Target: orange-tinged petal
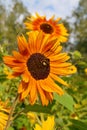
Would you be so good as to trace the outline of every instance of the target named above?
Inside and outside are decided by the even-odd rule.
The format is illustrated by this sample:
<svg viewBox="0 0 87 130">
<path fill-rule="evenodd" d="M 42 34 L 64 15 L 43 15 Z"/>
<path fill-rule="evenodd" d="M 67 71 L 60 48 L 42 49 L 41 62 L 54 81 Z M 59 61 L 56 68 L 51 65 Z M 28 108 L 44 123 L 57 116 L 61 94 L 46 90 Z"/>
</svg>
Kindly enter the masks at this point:
<svg viewBox="0 0 87 130">
<path fill-rule="evenodd" d="M 30 76 L 30 75 L 27 69 L 22 75 L 23 81 L 25 82 L 29 82 Z"/>
<path fill-rule="evenodd" d="M 22 85 L 22 81 L 19 85 L 18 90 L 19 95 L 21 93 L 24 91 L 24 86 Z"/>
<path fill-rule="evenodd" d="M 19 51 L 22 55 L 26 57 L 28 55 L 29 55 L 28 45 L 26 40 L 24 36 L 22 35 L 23 36 L 18 36 L 18 39 L 17 37 Z"/>
<path fill-rule="evenodd" d="M 25 66 L 20 66 L 18 67 L 13 67 L 12 69 L 13 71 L 19 73 L 17 72 L 22 73 L 25 71 L 25 68 L 26 70 Z"/>
<path fill-rule="evenodd" d="M 36 41 L 35 45 L 36 43 L 36 52 L 40 52 L 39 51 L 43 42 L 45 36 L 44 35 L 42 31 L 41 30 L 37 36 Z"/>
<path fill-rule="evenodd" d="M 13 57 L 11 56 L 4 56 L 3 59 L 4 63 L 8 66 L 12 68 L 12 67 L 16 67 L 19 66 L 24 65 L 24 63 L 17 60 Z"/>
<path fill-rule="evenodd" d="M 51 62 L 52 61 L 58 61 L 60 60 L 63 61 L 61 60 L 67 56 L 67 53 L 60 53 L 60 54 L 52 56 L 49 56 Z"/>
<path fill-rule="evenodd" d="M 62 89 L 49 77 L 43 81 L 42 79 L 40 82 L 40 84 L 43 89 L 44 90 L 48 92 L 56 92 L 60 95 L 62 95 L 64 93 Z"/>
<path fill-rule="evenodd" d="M 15 61 L 14 63 L 15 59 L 15 58 L 11 56 L 4 56 L 3 59 L 4 63 L 10 67 L 16 66 L 15 65 Z"/>
<path fill-rule="evenodd" d="M 52 63 L 56 64 L 54 63 L 59 64 L 60 64 L 64 62 L 66 63 L 66 60 L 67 62 L 70 58 L 71 57 L 66 55 L 64 58 L 60 59 L 60 58 L 57 60 L 51 61 L 50 65 L 51 63 L 54 64 Z"/>
<path fill-rule="evenodd" d="M 56 68 L 68 67 L 72 65 L 71 63 L 65 62 L 63 63 L 59 63 L 59 64 L 56 62 L 52 63 L 54 62 L 51 62 L 50 66 Z"/>
<path fill-rule="evenodd" d="M 36 81 L 32 78 L 31 77 L 29 86 L 33 88 L 30 90 L 30 95 L 29 99 L 31 104 L 33 105 L 35 102 L 37 98 L 37 94 Z"/>
<path fill-rule="evenodd" d="M 42 51 L 45 45 L 49 42 L 49 37 L 51 36 L 47 35 L 44 37 L 44 38 L 39 51 L 40 53 L 44 52 Z"/>
<path fill-rule="evenodd" d="M 75 66 L 71 66 L 67 67 L 63 68 L 64 67 L 60 68 L 57 68 L 51 67 L 50 72 L 61 76 L 68 75 L 72 74 L 77 72 L 77 70 Z"/>
<path fill-rule="evenodd" d="M 52 73 L 50 74 L 51 78 L 60 83 L 68 87 L 69 85 L 63 80 L 56 75 Z"/>
<path fill-rule="evenodd" d="M 57 44 L 53 46 L 52 50 L 54 53 L 55 54 L 59 54 L 62 50 L 62 46 L 58 46 Z"/>
<path fill-rule="evenodd" d="M 8 75 L 7 76 L 8 79 L 12 79 L 17 77 L 21 75 L 23 73 L 19 72 L 16 72 L 12 73 Z"/>
<path fill-rule="evenodd" d="M 47 98 L 50 102 L 53 100 L 53 94 L 45 91 L 45 94 Z"/>
<path fill-rule="evenodd" d="M 19 94 L 25 91 L 28 86 L 28 83 L 26 83 L 23 81 L 21 81 L 18 88 L 18 92 Z"/>
<path fill-rule="evenodd" d="M 38 35 L 39 35 L 37 31 L 33 32 L 35 33 L 29 32 L 29 33 L 28 46 L 30 54 L 35 53 L 37 52 L 36 43 L 36 39 Z"/>
<path fill-rule="evenodd" d="M 48 101 L 49 102 L 45 94 L 45 92 L 41 87 L 41 86 L 39 82 L 37 82 L 37 88 L 40 95 L 41 101 L 43 105 L 44 107 L 44 105 L 48 105 Z"/>
<path fill-rule="evenodd" d="M 55 43 L 56 45 L 57 39 L 54 39 L 50 41 L 46 44 L 48 45 L 45 45 L 42 51 L 43 54 L 49 51 L 50 49 L 51 48 L 52 48 Z"/>
<path fill-rule="evenodd" d="M 25 96 L 26 98 L 29 93 L 31 89 L 31 86 L 27 85 L 26 89 L 21 93 L 21 100 L 25 98 Z"/>
<path fill-rule="evenodd" d="M 21 62 L 26 62 L 26 61 L 25 57 L 18 52 L 16 51 L 14 51 L 12 52 L 14 57 L 15 57 L 15 59 Z"/>
</svg>

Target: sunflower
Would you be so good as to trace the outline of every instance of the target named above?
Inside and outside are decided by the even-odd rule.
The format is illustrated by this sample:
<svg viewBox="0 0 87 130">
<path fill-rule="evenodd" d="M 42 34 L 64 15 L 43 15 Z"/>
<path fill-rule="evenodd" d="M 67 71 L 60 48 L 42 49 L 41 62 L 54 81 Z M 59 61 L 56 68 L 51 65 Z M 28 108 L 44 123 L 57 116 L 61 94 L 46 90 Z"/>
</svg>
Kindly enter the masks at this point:
<svg viewBox="0 0 87 130">
<path fill-rule="evenodd" d="M 46 119 L 48 120 L 44 120 L 43 119 L 42 124 L 43 125 L 35 124 L 35 126 L 34 130 L 54 130 L 54 126 L 55 124 L 54 120 L 54 116 L 50 116 Z"/>
<path fill-rule="evenodd" d="M 11 109 L 7 108 L 7 102 L 5 102 L 5 103 L 0 100 L 0 130 L 4 130 L 5 127 L 8 119 L 9 110 Z"/>
<path fill-rule="evenodd" d="M 35 124 L 35 123 L 37 119 L 37 117 L 35 113 L 33 112 L 28 112 L 27 115 L 28 118 L 31 124 L 31 125 Z"/>
<path fill-rule="evenodd" d="M 40 31 L 41 30 L 46 34 L 52 34 L 49 36 L 56 36 L 58 38 L 59 42 L 66 42 L 67 41 L 67 37 L 68 35 L 67 30 L 61 22 L 60 23 L 61 18 L 57 18 L 55 21 L 54 16 L 53 16 L 49 19 L 47 21 L 46 16 L 40 16 L 40 15 L 36 13 L 36 17 L 32 16 L 30 19 L 30 17 L 26 18 L 29 19 L 24 23 L 26 27 L 26 29 L 33 30 L 35 31 L 36 30 Z"/>
<path fill-rule="evenodd" d="M 84 71 L 85 73 L 87 76 L 87 69 L 86 67 Z"/>
<path fill-rule="evenodd" d="M 66 53 L 60 52 L 62 51 L 62 47 L 56 39 L 52 37 L 51 39 L 49 35 L 44 35 L 44 33 L 42 31 L 38 32 L 39 31 L 36 31 L 29 33 L 29 37 L 27 41 L 24 36 L 18 36 L 17 41 L 18 39 L 18 46 L 19 52 L 15 51 L 11 52 L 14 54 L 11 56 L 4 56 L 3 59 L 5 64 L 11 68 L 12 68 L 13 72 L 9 77 L 10 78 L 14 78 L 21 75 L 22 76 L 22 80 L 21 81 L 18 90 L 19 95 L 20 93 L 20 99 L 22 100 L 29 95 L 29 100 L 31 104 L 34 104 L 36 100 L 37 100 L 39 96 L 41 100 L 43 105 L 46 105 L 53 100 L 53 92 L 55 92 L 61 95 L 64 93 L 63 90 L 53 81 L 56 81 L 64 85 L 68 86 L 66 82 L 59 77 L 59 76 L 63 76 L 71 74 L 76 72 L 76 68 L 70 63 L 66 62 L 70 57 Z"/>
</svg>

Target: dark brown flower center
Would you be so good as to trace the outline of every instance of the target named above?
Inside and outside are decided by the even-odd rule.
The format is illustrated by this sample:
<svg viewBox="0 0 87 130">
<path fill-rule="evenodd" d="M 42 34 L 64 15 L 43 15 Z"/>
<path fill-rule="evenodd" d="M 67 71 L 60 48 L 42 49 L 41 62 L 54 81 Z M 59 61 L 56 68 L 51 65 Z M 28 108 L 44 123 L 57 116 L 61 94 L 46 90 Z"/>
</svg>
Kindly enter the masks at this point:
<svg viewBox="0 0 87 130">
<path fill-rule="evenodd" d="M 28 69 L 34 79 L 35 78 L 37 80 L 48 78 L 46 77 L 49 75 L 50 69 L 50 60 L 47 58 L 42 54 L 38 53 L 35 53 L 31 55 L 27 62 L 27 65 Z"/>
<path fill-rule="evenodd" d="M 53 32 L 53 28 L 50 24 L 44 23 L 40 25 L 40 29 L 44 32 L 50 34 L 54 33 Z"/>
</svg>

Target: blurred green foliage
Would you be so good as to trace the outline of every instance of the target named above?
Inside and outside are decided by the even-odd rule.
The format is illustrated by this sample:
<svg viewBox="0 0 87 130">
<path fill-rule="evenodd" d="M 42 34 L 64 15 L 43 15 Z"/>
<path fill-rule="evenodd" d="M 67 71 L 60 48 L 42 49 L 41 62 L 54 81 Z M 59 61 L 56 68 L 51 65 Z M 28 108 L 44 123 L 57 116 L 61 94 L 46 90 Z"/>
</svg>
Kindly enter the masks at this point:
<svg viewBox="0 0 87 130">
<path fill-rule="evenodd" d="M 7 4 L 5 6 L 3 0 L 1 0 L 0 3 L 0 43 L 1 45 L 5 44 L 6 50 L 8 50 L 9 53 L 11 53 L 12 48 L 16 49 L 17 47 L 16 41 L 17 35 L 19 35 L 23 33 L 25 33 L 24 28 L 23 22 L 26 17 L 29 16 L 30 16 L 30 14 L 24 6 L 21 0 L 12 0 Z"/>
<path fill-rule="evenodd" d="M 79 4 L 76 10 L 73 11 L 72 16 L 75 20 L 73 25 L 73 29 L 72 32 L 74 33 L 75 43 L 77 44 L 76 47 L 80 52 L 85 53 L 87 54 L 87 34 L 86 36 L 87 32 L 87 0 L 80 0 Z"/>
</svg>

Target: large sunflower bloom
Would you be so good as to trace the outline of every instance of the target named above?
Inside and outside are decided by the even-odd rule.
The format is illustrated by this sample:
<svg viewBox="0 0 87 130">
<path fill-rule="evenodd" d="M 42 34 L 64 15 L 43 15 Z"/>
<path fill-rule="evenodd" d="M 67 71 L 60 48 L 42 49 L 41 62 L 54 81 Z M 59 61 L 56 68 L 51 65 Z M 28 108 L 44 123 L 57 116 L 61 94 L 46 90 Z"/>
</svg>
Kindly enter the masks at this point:
<svg viewBox="0 0 87 130">
<path fill-rule="evenodd" d="M 28 94 L 29 96 L 29 100 L 31 104 L 34 104 L 39 94 L 40 97 L 43 105 L 47 105 L 50 100 L 50 103 L 53 99 L 53 92 L 55 92 L 61 95 L 64 93 L 63 90 L 53 81 L 55 80 L 62 84 L 67 86 L 67 83 L 62 80 L 59 76 L 68 75 L 76 72 L 75 66 L 74 68 L 71 64 L 71 63 L 66 62 L 69 58 L 70 57 L 66 54 L 68 53 L 61 53 L 62 48 L 57 40 L 58 39 L 51 38 L 47 35 L 44 35 L 43 32 L 39 32 L 37 31 L 29 33 L 29 37 L 28 42 L 26 40 L 24 36 L 23 35 L 18 37 L 18 46 L 19 52 L 13 51 L 13 56 L 4 56 L 3 61 L 4 59 L 4 63 L 8 66 L 14 71 L 12 75 L 9 77 L 15 77 L 21 75 L 22 75 L 22 80 L 20 84 L 18 90 L 19 95 L 20 93 L 20 99 L 23 100 Z"/>
<path fill-rule="evenodd" d="M 36 31 L 35 30 L 41 31 L 39 30 L 41 30 L 46 34 L 52 34 L 49 36 L 56 36 L 58 38 L 59 42 L 66 42 L 67 41 L 67 37 L 68 35 L 67 30 L 61 22 L 60 24 L 60 18 L 58 18 L 55 20 L 53 15 L 50 19 L 48 19 L 47 21 L 46 16 L 41 16 L 36 13 L 36 17 L 32 16 L 30 19 L 30 17 L 26 18 L 29 19 L 24 23 L 27 29 L 32 30 Z"/>
<path fill-rule="evenodd" d="M 5 127 L 8 119 L 9 110 L 11 109 L 7 108 L 7 102 L 5 103 L 0 100 L 0 130 L 4 130 Z"/>
</svg>

